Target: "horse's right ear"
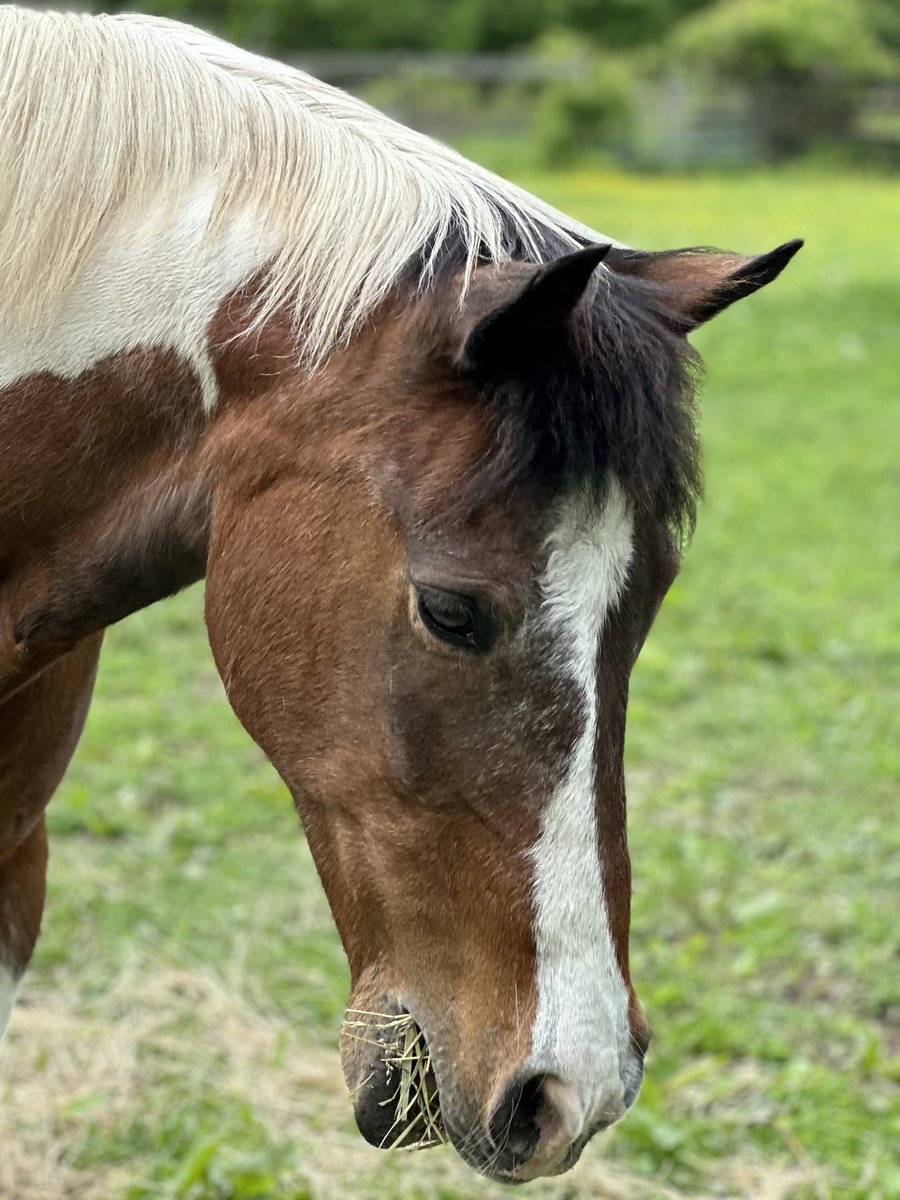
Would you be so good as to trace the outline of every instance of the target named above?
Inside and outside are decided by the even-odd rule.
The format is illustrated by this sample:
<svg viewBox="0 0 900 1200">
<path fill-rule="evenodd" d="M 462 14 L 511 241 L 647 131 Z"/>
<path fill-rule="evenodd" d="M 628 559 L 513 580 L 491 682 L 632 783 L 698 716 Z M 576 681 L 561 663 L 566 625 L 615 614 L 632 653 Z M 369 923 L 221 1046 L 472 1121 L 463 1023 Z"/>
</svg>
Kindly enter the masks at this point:
<svg viewBox="0 0 900 1200">
<path fill-rule="evenodd" d="M 607 265 L 615 273 L 637 277 L 656 287 L 660 308 L 671 314 L 673 325 L 681 332 L 688 332 L 715 316 L 735 301 L 750 295 L 775 279 L 802 246 L 802 239 L 794 239 L 763 255 L 749 256 L 715 250 L 689 249 L 660 252 L 647 252 L 617 248 L 608 256 Z"/>
<path fill-rule="evenodd" d="M 595 269 L 611 250 L 611 244 L 589 246 L 561 257 L 538 269 L 516 296 L 480 319 L 467 336 L 461 357 L 463 366 L 488 375 L 502 376 L 528 366 L 535 358 L 544 357 L 564 334 L 570 317 L 585 293 Z"/>
</svg>

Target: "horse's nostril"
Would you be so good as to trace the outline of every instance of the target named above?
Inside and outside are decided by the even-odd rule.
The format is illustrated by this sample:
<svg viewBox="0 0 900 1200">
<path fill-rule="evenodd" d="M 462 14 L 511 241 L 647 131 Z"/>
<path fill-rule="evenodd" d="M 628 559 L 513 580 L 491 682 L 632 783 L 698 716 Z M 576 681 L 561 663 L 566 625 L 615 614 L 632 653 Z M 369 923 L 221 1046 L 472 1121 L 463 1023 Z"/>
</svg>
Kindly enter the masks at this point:
<svg viewBox="0 0 900 1200">
<path fill-rule="evenodd" d="M 545 1103 L 544 1088 L 545 1074 L 538 1074 L 515 1079 L 499 1103 L 489 1123 L 490 1140 L 505 1160 L 506 1169 L 511 1170 L 528 1161 L 534 1153 L 541 1135 L 539 1116 Z"/>
</svg>

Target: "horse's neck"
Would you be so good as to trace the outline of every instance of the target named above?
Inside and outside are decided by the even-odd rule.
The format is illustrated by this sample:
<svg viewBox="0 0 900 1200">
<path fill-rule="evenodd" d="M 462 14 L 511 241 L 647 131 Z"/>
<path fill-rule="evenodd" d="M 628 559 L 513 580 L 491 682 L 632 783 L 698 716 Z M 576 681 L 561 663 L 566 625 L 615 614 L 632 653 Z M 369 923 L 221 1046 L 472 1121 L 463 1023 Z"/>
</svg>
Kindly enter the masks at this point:
<svg viewBox="0 0 900 1200">
<path fill-rule="evenodd" d="M 5 329 L 0 344 L 0 391 L 27 376 L 44 373 L 75 381 L 106 361 L 141 346 L 169 352 L 190 366 L 199 384 L 202 405 L 209 411 L 216 403 L 216 381 L 209 348 L 208 329 L 222 302 L 261 267 L 265 257 L 264 239 L 249 217 L 240 219 L 214 235 L 207 235 L 214 194 L 210 183 L 198 184 L 176 213 L 149 211 L 122 222 L 100 252 L 91 256 L 38 329 L 26 335 Z"/>
<path fill-rule="evenodd" d="M 199 193 L 168 227 L 139 223 L 86 266 L 39 334 L 0 329 L 0 681 L 5 657 L 16 656 L 13 642 L 69 641 L 201 576 L 205 560 L 208 493 L 199 448 L 213 423 L 212 414 L 224 405 L 216 343 L 227 343 L 234 330 L 234 292 L 260 265 L 258 240 L 241 228 L 215 240 L 203 238 L 209 198 Z"/>
</svg>

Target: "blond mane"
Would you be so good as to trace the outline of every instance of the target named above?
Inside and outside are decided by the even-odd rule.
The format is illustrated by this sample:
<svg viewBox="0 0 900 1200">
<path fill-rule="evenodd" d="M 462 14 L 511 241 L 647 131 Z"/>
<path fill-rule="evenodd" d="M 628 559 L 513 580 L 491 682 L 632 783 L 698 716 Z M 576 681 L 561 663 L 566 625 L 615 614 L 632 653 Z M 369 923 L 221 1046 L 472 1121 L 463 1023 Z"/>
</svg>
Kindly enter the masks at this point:
<svg viewBox="0 0 900 1200">
<path fill-rule="evenodd" d="M 451 246 L 458 257 L 465 282 L 479 256 L 500 262 L 513 255 L 541 262 L 552 250 L 599 236 L 442 145 L 389 119 L 366 104 L 301 72 L 240 50 L 188 25 L 149 17 L 43 13 L 6 6 L 0 10 L 0 322 L 35 328 L 46 321 L 77 275 L 129 216 L 148 209 L 173 215 L 200 178 L 211 177 L 217 191 L 209 228 L 214 233 L 249 211 L 263 224 L 272 254 L 260 302 L 259 319 L 283 306 L 293 313 L 304 357 L 314 366 L 345 340 L 402 279 L 410 277 L 413 288 L 425 286 Z"/>
</svg>

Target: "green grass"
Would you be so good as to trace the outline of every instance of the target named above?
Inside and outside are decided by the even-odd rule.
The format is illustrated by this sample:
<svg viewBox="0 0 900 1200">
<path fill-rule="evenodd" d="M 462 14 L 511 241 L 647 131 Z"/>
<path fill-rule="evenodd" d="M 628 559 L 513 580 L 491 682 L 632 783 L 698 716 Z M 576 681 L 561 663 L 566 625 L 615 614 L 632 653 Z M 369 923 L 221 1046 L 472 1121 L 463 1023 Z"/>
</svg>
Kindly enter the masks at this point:
<svg viewBox="0 0 900 1200">
<path fill-rule="evenodd" d="M 587 171 L 522 177 L 523 184 L 616 238 L 650 248 L 702 243 L 758 252 L 797 235 L 808 245 L 779 282 L 720 318 L 695 339 L 709 364 L 702 408 L 707 490 L 696 537 L 634 675 L 627 752 L 634 875 L 633 974 L 655 1031 L 644 1090 L 635 1110 L 563 1180 L 529 1189 L 537 1197 L 788 1196 L 883 1200 L 900 1195 L 900 946 L 898 940 L 900 741 L 900 444 L 897 389 L 900 378 L 900 180 L 804 173 L 648 178 Z M 337 1079 L 337 1033 L 348 980 L 341 950 L 285 791 L 227 710 L 205 644 L 197 589 L 111 631 L 86 736 L 50 816 L 54 848 L 46 929 L 6 1053 L 12 1080 L 0 1094 L 0 1134 L 11 1130 L 57 1183 L 39 1194 L 186 1200 L 262 1197 L 483 1198 L 505 1194 L 454 1165 L 450 1151 L 385 1159 L 361 1144 Z M 67 1039 L 92 1048 L 72 1073 Z"/>
</svg>

